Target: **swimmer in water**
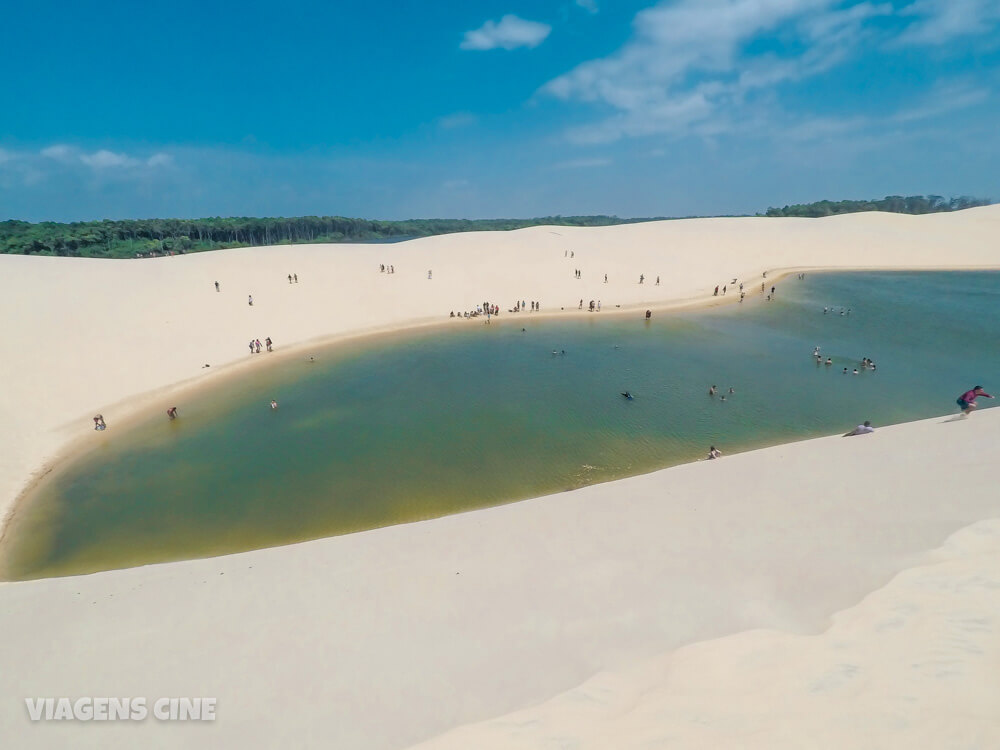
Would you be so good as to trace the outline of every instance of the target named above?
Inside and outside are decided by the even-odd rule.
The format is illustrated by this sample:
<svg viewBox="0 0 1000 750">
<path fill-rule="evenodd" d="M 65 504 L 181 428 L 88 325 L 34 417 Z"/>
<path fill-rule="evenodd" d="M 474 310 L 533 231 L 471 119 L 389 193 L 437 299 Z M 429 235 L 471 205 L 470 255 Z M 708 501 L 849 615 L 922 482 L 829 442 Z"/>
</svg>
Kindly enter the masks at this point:
<svg viewBox="0 0 1000 750">
<path fill-rule="evenodd" d="M 620 394 L 627 400 L 633 400 L 633 396 L 629 391 L 625 391 Z"/>
<path fill-rule="evenodd" d="M 273 410 L 277 409 L 278 405 L 276 401 L 277 400 L 272 399 L 270 403 L 270 405 L 272 409 Z"/>
</svg>

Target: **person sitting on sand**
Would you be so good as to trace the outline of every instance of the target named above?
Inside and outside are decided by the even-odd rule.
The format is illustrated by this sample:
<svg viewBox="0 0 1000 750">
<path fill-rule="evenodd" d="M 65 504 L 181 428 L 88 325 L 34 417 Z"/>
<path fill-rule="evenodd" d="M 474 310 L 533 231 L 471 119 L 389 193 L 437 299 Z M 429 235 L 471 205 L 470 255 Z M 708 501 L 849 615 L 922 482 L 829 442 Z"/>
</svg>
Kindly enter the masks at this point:
<svg viewBox="0 0 1000 750">
<path fill-rule="evenodd" d="M 178 411 L 176 405 L 167 409 L 167 415 L 170 420 L 176 419 L 178 415 Z"/>
<path fill-rule="evenodd" d="M 97 414 L 93 419 L 95 425 L 94 429 L 100 431 L 106 429 L 106 424 L 104 420 L 103 415 Z"/>
<path fill-rule="evenodd" d="M 962 413 L 966 415 L 970 414 L 977 406 L 975 400 L 981 396 L 987 398 L 993 399 L 993 396 L 985 392 L 982 386 L 976 385 L 974 388 L 962 394 L 956 401 L 960 407 Z"/>
<path fill-rule="evenodd" d="M 852 430 L 844 434 L 844 436 L 854 436 L 873 433 L 874 429 L 871 425 L 870 421 L 866 420 L 864 423 L 859 425 Z"/>
<path fill-rule="evenodd" d="M 708 453 L 707 459 L 710 460 L 719 458 L 723 454 L 712 444 Z"/>
</svg>

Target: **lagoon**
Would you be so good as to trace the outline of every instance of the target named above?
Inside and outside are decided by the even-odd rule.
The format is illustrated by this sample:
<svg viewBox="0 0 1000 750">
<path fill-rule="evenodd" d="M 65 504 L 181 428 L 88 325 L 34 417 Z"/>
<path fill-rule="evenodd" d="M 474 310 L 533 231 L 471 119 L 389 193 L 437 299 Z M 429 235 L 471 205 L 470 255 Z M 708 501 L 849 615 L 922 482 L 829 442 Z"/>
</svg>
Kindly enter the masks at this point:
<svg viewBox="0 0 1000 750">
<path fill-rule="evenodd" d="M 316 351 L 316 363 L 294 359 L 230 381 L 179 403 L 181 418 L 171 423 L 160 412 L 133 429 L 103 433 L 100 448 L 57 469 L 21 504 L 3 543 L 4 576 L 17 579 L 70 574 L 253 549 L 416 520 L 538 496 L 703 458 L 711 443 L 728 453 L 845 431 L 866 418 L 879 425 L 956 413 L 955 397 L 978 382 L 993 390 L 1000 364 L 1000 272 L 812 274 L 781 280 L 774 302 L 749 293 L 746 303 L 705 310 L 655 314 L 651 321 L 602 313 L 564 320 L 505 314 L 497 324 L 458 320 L 448 328 Z M 877 361 L 878 371 L 846 376 L 865 355 Z M 736 391 L 723 402 L 706 394 L 710 384 Z M 817 365 L 810 354 L 817 344 L 834 365 Z M 740 492 L 740 487 L 710 487 L 707 492 Z"/>
</svg>

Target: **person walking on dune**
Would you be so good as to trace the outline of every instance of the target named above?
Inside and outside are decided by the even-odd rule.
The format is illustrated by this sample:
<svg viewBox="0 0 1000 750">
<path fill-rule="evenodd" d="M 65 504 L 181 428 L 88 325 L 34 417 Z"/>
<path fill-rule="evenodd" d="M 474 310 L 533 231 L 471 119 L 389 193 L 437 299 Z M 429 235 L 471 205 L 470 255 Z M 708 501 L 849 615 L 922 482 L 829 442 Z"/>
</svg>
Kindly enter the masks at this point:
<svg viewBox="0 0 1000 750">
<path fill-rule="evenodd" d="M 975 400 L 981 396 L 987 398 L 993 399 L 993 396 L 985 392 L 982 386 L 978 385 L 962 394 L 956 401 L 959 406 L 963 415 L 969 415 L 977 406 Z"/>
</svg>

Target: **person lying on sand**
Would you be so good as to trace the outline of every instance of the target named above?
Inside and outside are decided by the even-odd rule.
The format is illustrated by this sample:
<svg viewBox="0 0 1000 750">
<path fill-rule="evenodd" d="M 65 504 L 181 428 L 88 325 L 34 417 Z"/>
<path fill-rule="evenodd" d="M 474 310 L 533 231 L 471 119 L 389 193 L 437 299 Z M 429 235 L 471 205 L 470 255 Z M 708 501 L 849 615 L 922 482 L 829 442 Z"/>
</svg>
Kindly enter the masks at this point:
<svg viewBox="0 0 1000 750">
<path fill-rule="evenodd" d="M 874 429 L 871 425 L 870 421 L 866 420 L 864 423 L 859 425 L 852 430 L 844 434 L 844 436 L 853 436 L 873 433 Z"/>
</svg>

